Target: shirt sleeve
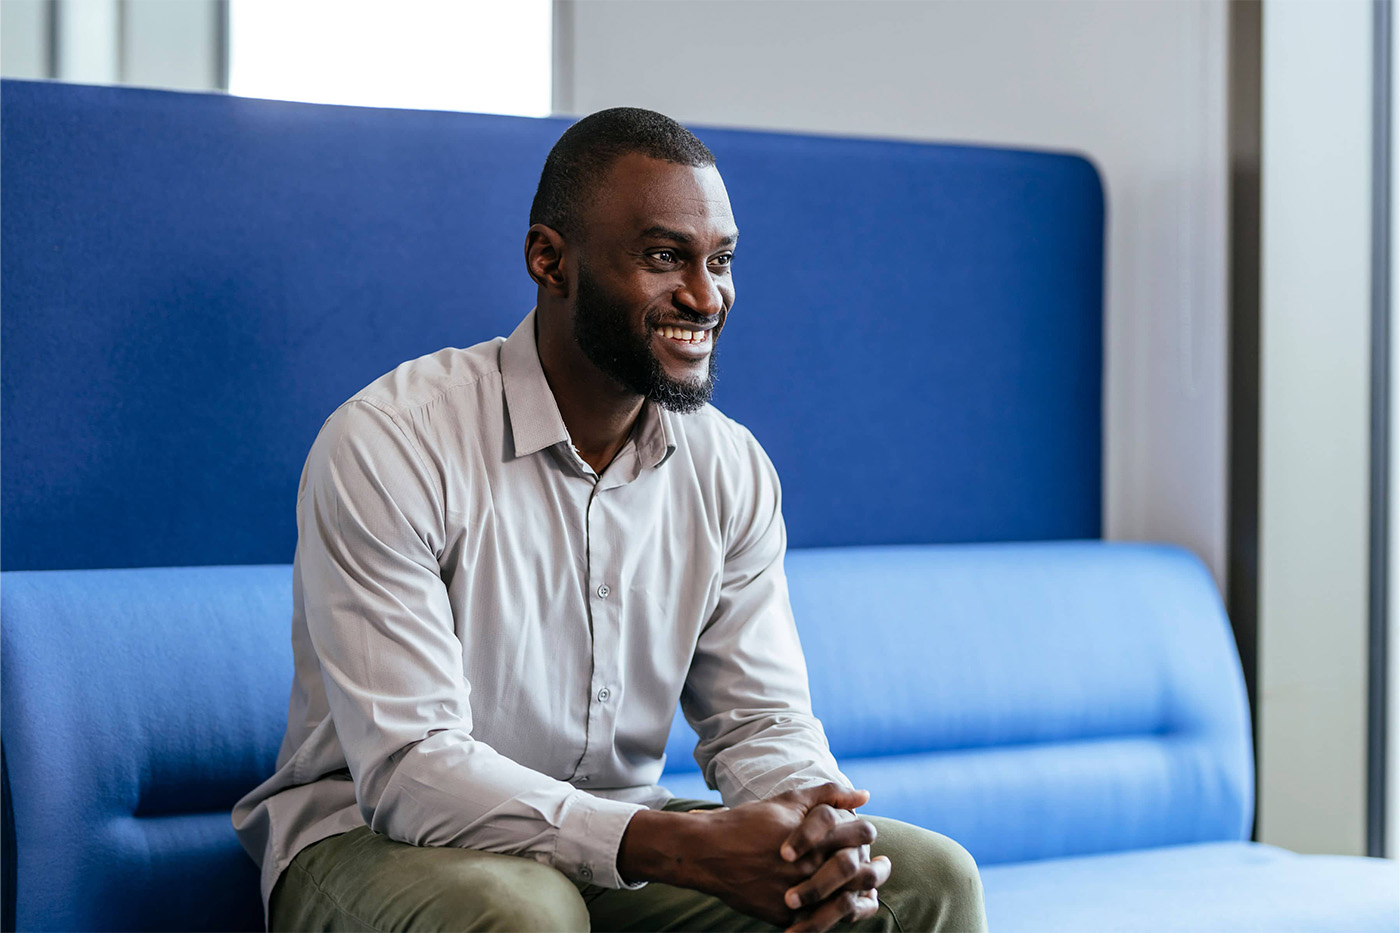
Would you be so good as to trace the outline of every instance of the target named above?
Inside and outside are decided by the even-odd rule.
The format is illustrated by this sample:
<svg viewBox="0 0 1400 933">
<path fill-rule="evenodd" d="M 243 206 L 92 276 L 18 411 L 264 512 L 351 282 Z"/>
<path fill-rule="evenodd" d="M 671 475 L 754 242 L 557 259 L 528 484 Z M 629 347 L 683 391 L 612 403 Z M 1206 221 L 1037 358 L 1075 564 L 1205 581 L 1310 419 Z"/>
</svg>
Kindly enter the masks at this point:
<svg viewBox="0 0 1400 933">
<path fill-rule="evenodd" d="M 699 737 L 695 755 L 709 786 L 719 790 L 726 804 L 736 805 L 830 780 L 851 787 L 832 756 L 823 728 L 811 711 L 807 671 L 791 609 L 783 564 L 786 542 L 778 478 L 770 460 L 746 428 L 742 432 L 735 461 L 726 470 L 733 484 L 725 520 L 727 544 L 718 605 L 701 632 L 681 699 L 682 710 Z"/>
<path fill-rule="evenodd" d="M 350 401 L 327 420 L 308 457 L 298 501 L 298 539 L 294 578 L 314 650 L 321 668 L 334 729 L 345 754 L 362 816 L 372 829 L 398 841 L 423 846 L 458 846 L 533 858 L 579 880 L 610 887 L 628 887 L 615 868 L 617 852 L 625 826 L 640 806 L 596 797 L 511 760 L 472 737 L 473 717 L 460 642 L 438 560 L 446 534 L 443 483 L 396 418 L 368 401 Z"/>
</svg>

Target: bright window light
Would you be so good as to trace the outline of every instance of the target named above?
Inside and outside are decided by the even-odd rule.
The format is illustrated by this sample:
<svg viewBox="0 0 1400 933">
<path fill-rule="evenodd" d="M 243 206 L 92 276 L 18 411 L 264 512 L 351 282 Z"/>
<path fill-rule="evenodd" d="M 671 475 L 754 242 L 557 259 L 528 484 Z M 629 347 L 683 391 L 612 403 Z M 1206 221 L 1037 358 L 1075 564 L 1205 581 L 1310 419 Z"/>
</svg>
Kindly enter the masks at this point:
<svg viewBox="0 0 1400 933">
<path fill-rule="evenodd" d="M 550 0 L 232 0 L 229 9 L 230 92 L 241 96 L 337 104 L 543 116 L 550 114 L 552 77 L 552 5 Z"/>
</svg>

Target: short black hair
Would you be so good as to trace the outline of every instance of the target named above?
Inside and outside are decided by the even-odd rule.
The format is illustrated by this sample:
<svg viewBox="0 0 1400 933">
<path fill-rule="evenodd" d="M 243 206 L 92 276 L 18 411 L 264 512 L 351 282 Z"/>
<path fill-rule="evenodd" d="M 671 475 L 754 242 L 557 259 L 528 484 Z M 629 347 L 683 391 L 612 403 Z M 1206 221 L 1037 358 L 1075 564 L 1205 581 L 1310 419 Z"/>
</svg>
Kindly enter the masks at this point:
<svg viewBox="0 0 1400 933">
<path fill-rule="evenodd" d="M 619 107 L 599 111 L 581 119 L 566 130 L 547 157 L 529 215 L 530 224 L 545 224 L 567 235 L 576 234 L 582 212 L 599 181 L 618 158 L 629 153 L 639 153 L 658 160 L 695 167 L 715 165 L 714 155 L 695 135 L 675 120 L 657 112 L 639 108 Z"/>
</svg>

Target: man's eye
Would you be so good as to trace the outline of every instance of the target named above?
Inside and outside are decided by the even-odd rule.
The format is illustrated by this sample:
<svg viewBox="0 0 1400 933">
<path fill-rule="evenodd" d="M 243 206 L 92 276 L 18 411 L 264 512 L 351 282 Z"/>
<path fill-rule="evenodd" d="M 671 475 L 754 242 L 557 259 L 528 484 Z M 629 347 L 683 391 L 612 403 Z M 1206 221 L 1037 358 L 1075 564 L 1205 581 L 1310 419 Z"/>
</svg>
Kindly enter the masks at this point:
<svg viewBox="0 0 1400 933">
<path fill-rule="evenodd" d="M 726 267 L 732 264 L 733 258 L 733 254 L 722 254 L 712 258 L 711 263 L 715 265 L 726 266 Z"/>
<path fill-rule="evenodd" d="M 652 253 L 652 256 L 663 263 L 672 263 L 676 261 L 675 253 L 670 250 L 657 250 Z"/>
</svg>

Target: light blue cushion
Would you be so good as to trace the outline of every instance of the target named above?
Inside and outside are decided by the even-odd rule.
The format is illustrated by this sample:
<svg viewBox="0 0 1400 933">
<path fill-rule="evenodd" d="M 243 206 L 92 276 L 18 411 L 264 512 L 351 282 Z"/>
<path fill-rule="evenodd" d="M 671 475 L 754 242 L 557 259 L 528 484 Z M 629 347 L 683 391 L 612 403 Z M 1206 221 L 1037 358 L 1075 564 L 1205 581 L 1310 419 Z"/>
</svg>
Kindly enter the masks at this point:
<svg viewBox="0 0 1400 933">
<path fill-rule="evenodd" d="M 263 924 L 255 868 L 234 835 L 229 810 L 240 796 L 271 773 L 285 724 L 292 665 L 290 645 L 291 570 L 290 566 L 5 572 L 0 593 L 4 760 L 12 793 L 17 850 L 16 921 L 20 930 L 257 929 Z"/>
<path fill-rule="evenodd" d="M 989 925 L 997 933 L 1162 933 L 1169 930 L 1214 933 L 1385 933 L 1400 930 L 1400 874 L 1395 861 L 1337 856 L 1304 856 L 1270 846 L 1247 843 L 1213 843 L 983 868 Z"/>
</svg>

